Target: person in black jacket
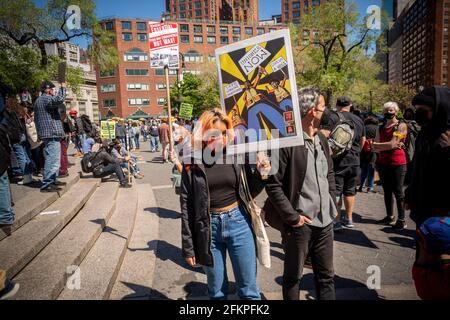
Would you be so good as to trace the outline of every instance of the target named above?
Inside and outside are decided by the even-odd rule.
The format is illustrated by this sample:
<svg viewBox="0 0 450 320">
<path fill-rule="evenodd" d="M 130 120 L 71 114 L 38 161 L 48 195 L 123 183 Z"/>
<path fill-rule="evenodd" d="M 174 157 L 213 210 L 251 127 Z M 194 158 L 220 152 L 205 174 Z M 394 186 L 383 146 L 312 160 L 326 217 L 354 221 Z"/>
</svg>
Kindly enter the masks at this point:
<svg viewBox="0 0 450 320">
<path fill-rule="evenodd" d="M 192 267 L 198 264 L 203 265 L 207 278 L 207 282 L 210 299 L 215 300 L 226 299 L 228 292 L 228 283 L 226 267 L 226 256 L 228 251 L 233 267 L 239 298 L 245 300 L 260 300 L 260 292 L 256 283 L 256 272 L 257 266 L 255 245 L 250 215 L 249 200 L 246 196 L 243 179 L 247 180 L 250 191 L 254 197 L 264 189 L 258 173 L 253 173 L 249 165 L 231 164 L 228 157 L 224 162 L 224 149 L 229 141 L 233 141 L 232 134 L 232 121 L 219 109 L 204 112 L 198 122 L 201 127 L 197 127 L 193 139 L 193 153 L 185 156 L 183 166 L 180 201 L 181 205 L 182 235 L 182 251 L 187 263 Z M 257 163 L 257 167 L 267 169 L 268 165 L 261 166 Z"/>
<path fill-rule="evenodd" d="M 299 300 L 299 281 L 302 276 L 304 264 L 308 254 L 311 258 L 316 284 L 317 298 L 323 300 L 335 300 L 333 260 L 333 221 L 337 214 L 335 201 L 336 189 L 333 168 L 333 162 L 330 155 L 330 149 L 326 138 L 318 129 L 323 114 L 326 108 L 324 98 L 317 89 L 310 87 L 299 90 L 299 105 L 302 117 L 303 134 L 305 145 L 280 149 L 278 157 L 278 171 L 275 175 L 269 176 L 266 186 L 268 197 L 264 206 L 265 216 L 268 223 L 281 232 L 285 251 L 283 282 L 283 299 L 288 300 Z M 276 154 L 272 159 L 272 164 L 276 159 Z"/>
<path fill-rule="evenodd" d="M 406 202 L 406 209 L 411 209 L 411 219 L 415 222 L 418 228 L 426 220 L 431 217 L 450 216 L 449 186 L 450 174 L 450 88 L 441 86 L 434 86 L 424 90 L 413 99 L 412 103 L 416 108 L 415 116 L 417 124 L 421 126 L 421 130 L 417 136 L 412 168 L 411 181 L 406 191 L 405 204 Z"/>
</svg>

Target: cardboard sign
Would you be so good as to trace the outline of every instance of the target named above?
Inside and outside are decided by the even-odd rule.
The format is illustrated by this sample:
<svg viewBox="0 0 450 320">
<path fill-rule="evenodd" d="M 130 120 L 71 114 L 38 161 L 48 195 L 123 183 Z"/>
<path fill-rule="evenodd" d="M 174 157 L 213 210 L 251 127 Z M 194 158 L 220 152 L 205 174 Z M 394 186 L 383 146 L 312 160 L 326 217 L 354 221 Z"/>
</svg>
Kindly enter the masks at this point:
<svg viewBox="0 0 450 320">
<path fill-rule="evenodd" d="M 104 139 L 115 139 L 115 122 L 111 121 L 101 121 L 101 138 Z"/>
<path fill-rule="evenodd" d="M 66 72 L 67 66 L 66 62 L 60 62 L 58 66 L 58 82 L 61 83 L 65 83 L 66 81 Z"/>
<path fill-rule="evenodd" d="M 149 28 L 150 60 L 151 68 L 163 68 L 167 66 L 171 69 L 175 69 L 179 68 L 179 48 L 178 23 L 159 23 L 149 22 Z"/>
<path fill-rule="evenodd" d="M 234 142 L 231 146 L 227 146 L 227 152 L 231 154 L 270 150 L 304 144 L 298 101 L 292 51 L 289 30 L 285 29 L 248 39 L 216 49 L 216 59 L 218 71 L 220 98 L 222 109 L 231 118 L 236 137 Z"/>
<path fill-rule="evenodd" d="M 181 103 L 179 114 L 179 117 L 186 120 L 190 120 L 192 118 L 193 110 L 193 105 L 188 103 Z"/>
</svg>

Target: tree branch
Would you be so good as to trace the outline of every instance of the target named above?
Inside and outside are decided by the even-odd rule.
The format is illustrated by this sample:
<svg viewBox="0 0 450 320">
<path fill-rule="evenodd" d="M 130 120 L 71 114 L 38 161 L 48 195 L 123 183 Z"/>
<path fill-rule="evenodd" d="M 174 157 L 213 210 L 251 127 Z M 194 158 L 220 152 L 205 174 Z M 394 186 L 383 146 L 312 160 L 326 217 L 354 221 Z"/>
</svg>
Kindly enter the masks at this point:
<svg viewBox="0 0 450 320">
<path fill-rule="evenodd" d="M 355 48 L 361 45 L 364 41 L 367 35 L 370 30 L 369 29 L 365 29 L 367 30 L 365 31 L 363 36 L 359 42 L 350 47 L 347 51 L 347 53 L 349 53 Z"/>
</svg>

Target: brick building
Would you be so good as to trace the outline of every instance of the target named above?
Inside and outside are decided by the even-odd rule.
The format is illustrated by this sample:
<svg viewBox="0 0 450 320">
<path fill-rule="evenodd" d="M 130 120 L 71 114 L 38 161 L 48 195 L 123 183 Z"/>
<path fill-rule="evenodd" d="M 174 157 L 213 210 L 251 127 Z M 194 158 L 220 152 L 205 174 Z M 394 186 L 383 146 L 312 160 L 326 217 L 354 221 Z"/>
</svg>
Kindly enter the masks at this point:
<svg viewBox="0 0 450 320">
<path fill-rule="evenodd" d="M 207 21 L 213 22 L 218 21 L 238 22 L 248 24 L 257 24 L 259 20 L 259 9 L 258 0 L 166 0 L 166 18 L 168 19 L 180 21 L 184 19 L 190 20 L 191 19 Z"/>
<path fill-rule="evenodd" d="M 401 83 L 415 89 L 432 85 L 449 85 L 450 66 L 449 61 L 450 56 L 448 46 L 449 38 L 450 0 L 415 0 L 408 3 L 403 7 L 403 11 L 399 12 L 399 16 L 389 32 L 389 45 L 391 49 L 389 56 L 389 83 Z"/>
<path fill-rule="evenodd" d="M 165 113 L 164 109 L 166 96 L 164 69 L 151 69 L 149 59 L 148 24 L 151 21 L 145 20 L 123 19 L 115 18 L 102 20 L 101 24 L 105 29 L 115 33 L 115 44 L 119 52 L 120 64 L 115 70 L 100 73 L 97 69 L 97 83 L 100 111 L 103 118 L 117 116 L 125 118 L 130 117 L 137 118 L 151 116 L 159 116 Z M 205 22 L 186 21 L 179 22 L 180 50 L 185 60 L 185 67 L 180 73 L 189 73 L 199 74 L 203 62 L 214 61 L 214 52 L 216 48 L 254 36 L 270 32 L 283 27 L 278 25 L 258 25 L 224 22 Z M 170 80 L 173 84 L 177 78 L 177 70 L 170 70 Z"/>
<path fill-rule="evenodd" d="M 301 24 L 301 17 L 305 14 L 311 13 L 312 8 L 318 6 L 330 0 L 281 0 L 281 22 L 286 23 L 291 22 L 295 24 Z"/>
</svg>

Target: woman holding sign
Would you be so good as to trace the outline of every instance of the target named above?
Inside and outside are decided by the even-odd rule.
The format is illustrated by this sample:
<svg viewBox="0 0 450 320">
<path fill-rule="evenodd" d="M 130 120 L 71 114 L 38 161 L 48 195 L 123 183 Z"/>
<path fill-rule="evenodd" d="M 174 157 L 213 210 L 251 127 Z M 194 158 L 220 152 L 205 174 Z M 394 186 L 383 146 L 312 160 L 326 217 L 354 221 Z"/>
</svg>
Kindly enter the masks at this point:
<svg viewBox="0 0 450 320">
<path fill-rule="evenodd" d="M 204 112 L 198 121 L 192 139 L 193 151 L 192 156 L 184 159 L 181 188 L 182 248 L 183 254 L 188 264 L 193 267 L 198 264 L 203 266 L 206 274 L 210 300 L 222 300 L 227 298 L 228 292 L 228 282 L 226 266 L 226 259 L 227 251 L 230 256 L 237 285 L 237 293 L 240 299 L 247 300 L 260 300 L 260 294 L 256 281 L 256 249 L 249 210 L 249 198 L 245 195 L 248 190 L 253 198 L 262 191 L 263 186 L 257 173 L 253 173 L 249 165 L 235 164 L 225 157 L 226 145 L 233 140 L 233 133 L 232 122 L 220 109 Z M 271 168 L 267 161 L 259 161 L 256 168 Z"/>
</svg>

